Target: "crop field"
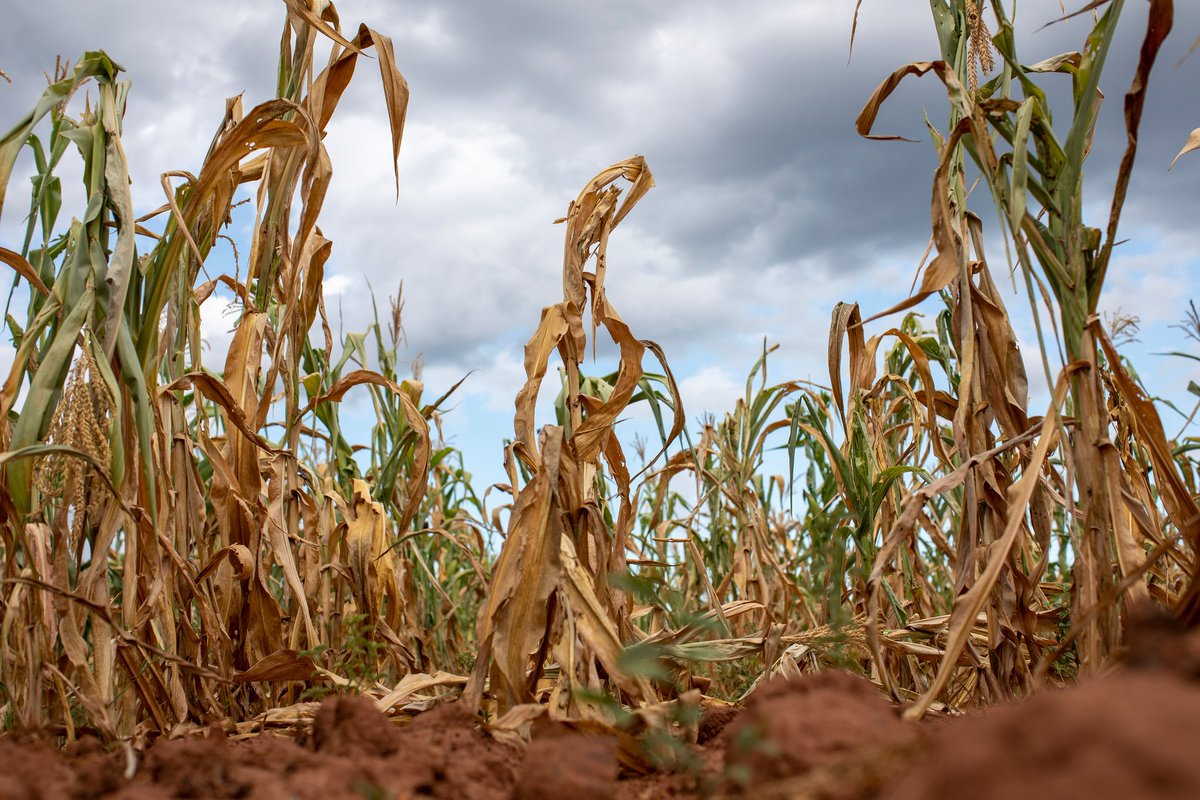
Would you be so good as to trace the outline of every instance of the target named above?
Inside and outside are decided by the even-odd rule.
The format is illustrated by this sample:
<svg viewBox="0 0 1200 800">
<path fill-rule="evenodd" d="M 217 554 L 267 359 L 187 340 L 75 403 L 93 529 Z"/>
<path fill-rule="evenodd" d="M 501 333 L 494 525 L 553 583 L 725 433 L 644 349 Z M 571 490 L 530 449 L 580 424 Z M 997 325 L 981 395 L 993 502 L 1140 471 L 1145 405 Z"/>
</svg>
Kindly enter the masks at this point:
<svg viewBox="0 0 1200 800">
<path fill-rule="evenodd" d="M 99 50 L 59 64 L 37 106 L 0 126 L 0 215 L 22 219 L 23 239 L 0 242 L 8 298 L 4 332 L 16 353 L 0 401 L 0 797 L 576 797 L 999 798 L 1033 790 L 1056 797 L 1200 797 L 1200 507 L 1194 426 L 1164 425 L 1164 408 L 1192 420 L 1200 397 L 1152 398 L 1120 346 L 1120 323 L 1098 314 L 1109 267 L 1122 259 L 1120 222 L 1138 152 L 1139 125 L 1161 46 L 1172 30 L 1173 0 L 1151 0 L 1135 75 L 1104 71 L 1126 2 L 1099 0 L 1053 11 L 1090 20 L 1079 49 L 1030 64 L 1017 51 L 1010 1 L 929 0 L 941 59 L 898 66 L 861 105 L 857 135 L 893 139 L 876 120 L 901 84 L 938 82 L 946 105 L 925 110 L 938 165 L 931 178 L 929 247 L 911 291 L 897 284 L 892 308 L 829 307 L 828 372 L 820 381 L 767 379 L 770 347 L 748 371 L 744 397 L 723 415 L 692 425 L 665 349 L 624 321 L 605 289 L 623 276 L 607 245 L 654 185 L 651 163 L 637 155 L 602 168 L 562 203 L 563 275 L 529 329 L 499 486 L 479 486 L 446 436 L 457 386 L 429 386 L 400 361 L 404 298 L 396 296 L 361 330 L 335 338 L 322 290 L 332 246 L 319 224 L 334 168 L 323 140 L 350 82 L 380 82 L 396 180 L 410 94 L 401 57 L 384 31 L 343 24 L 332 3 L 284 0 L 276 98 L 230 98 L 199 171 L 163 174 L 161 208 L 136 216 L 122 122 L 132 92 L 113 56 Z M 1103 93 L 1124 108 L 1123 158 L 1110 186 L 1086 171 Z M 200 307 L 221 290 L 239 304 L 227 353 L 202 348 Z M 1015 284 L 1036 325 L 1038 358 L 1022 358 L 1002 285 Z M 84 204 L 68 208 L 58 170 L 69 159 L 82 164 Z M 624 442 L 616 423 L 643 408 L 658 438 Z M 369 437 L 356 442 L 344 399 L 368 398 Z M 253 198 L 249 239 L 232 224 L 239 189 Z M 1102 228 L 1084 223 L 1084 192 L 1106 198 Z M 37 166 L 29 194 L 11 178 L 23 152 Z M 1028 364 L 1038 362 L 1048 394 L 1032 402 Z M 1186 140 L 1175 170 L 1189 170 L 1200 129 Z M 538 395 L 561 374 L 562 389 L 551 409 Z M 1052 117 L 1047 84 L 1070 99 Z M 616 355 L 610 370 L 589 357 L 599 346 Z M 1196 306 L 1180 338 L 1200 339 Z"/>
</svg>

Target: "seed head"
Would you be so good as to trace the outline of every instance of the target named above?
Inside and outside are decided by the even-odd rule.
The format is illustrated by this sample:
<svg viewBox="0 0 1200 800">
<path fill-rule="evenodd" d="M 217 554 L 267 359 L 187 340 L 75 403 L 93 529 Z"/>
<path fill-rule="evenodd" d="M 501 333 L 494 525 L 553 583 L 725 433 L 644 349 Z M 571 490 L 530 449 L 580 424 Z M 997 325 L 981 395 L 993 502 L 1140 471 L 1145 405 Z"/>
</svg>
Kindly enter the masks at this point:
<svg viewBox="0 0 1200 800">
<path fill-rule="evenodd" d="M 982 13 L 986 0 L 965 0 L 967 22 L 969 29 L 968 59 L 969 65 L 969 86 L 973 96 L 978 90 L 978 82 L 977 67 L 985 76 L 995 69 L 994 55 L 991 48 L 991 36 Z"/>
<path fill-rule="evenodd" d="M 109 422 L 113 401 L 89 349 L 84 347 L 72 366 L 64 394 L 55 411 L 46 443 L 64 445 L 85 453 L 101 465 L 107 465 L 110 459 Z M 45 499 L 57 498 L 71 507 L 71 544 L 77 546 L 87 518 L 95 518 L 102 512 L 105 496 L 91 465 L 74 456 L 55 453 L 40 458 L 34 472 L 34 485 Z"/>
</svg>

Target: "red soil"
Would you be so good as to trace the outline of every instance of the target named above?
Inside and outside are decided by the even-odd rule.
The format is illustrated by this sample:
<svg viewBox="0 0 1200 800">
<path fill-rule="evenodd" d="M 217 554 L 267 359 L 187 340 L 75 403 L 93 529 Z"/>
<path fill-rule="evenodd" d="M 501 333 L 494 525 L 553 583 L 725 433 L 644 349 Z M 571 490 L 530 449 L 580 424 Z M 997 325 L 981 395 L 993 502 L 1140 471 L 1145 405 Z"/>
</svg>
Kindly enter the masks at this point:
<svg viewBox="0 0 1200 800">
<path fill-rule="evenodd" d="M 469 800 L 509 800 L 520 754 L 476 729 L 474 714 L 456 703 L 436 707 L 402 729 L 390 724 L 366 698 L 348 697 L 324 702 L 306 743 L 268 734 L 241 741 L 230 741 L 220 734 L 156 742 L 138 763 L 132 781 L 123 777 L 127 765 L 124 753 L 103 754 L 93 743 L 61 753 L 43 745 L 0 740 L 0 800 L 114 797 L 124 800 L 158 800 L 162 798 L 244 798 L 248 800 L 402 798 L 427 797 Z"/>
<path fill-rule="evenodd" d="M 564 733 L 534 738 L 524 755 L 513 797 L 517 800 L 612 800 L 617 791 L 618 771 L 616 738 L 593 736 L 576 733 Z"/>
<path fill-rule="evenodd" d="M 1066 800 L 1106 800 L 1110 798 L 1200 798 L 1200 688 L 1165 673 L 1124 674 L 1094 681 L 1073 689 L 1044 691 L 1019 704 L 994 709 L 948 726 L 935 738 L 924 757 L 884 797 L 888 800 L 913 800 L 937 797 L 969 796 L 975 800 L 1010 800 L 1015 797 L 1040 796 Z"/>
<path fill-rule="evenodd" d="M 816 674 L 799 681 L 774 680 L 753 692 L 744 713 L 724 732 L 728 770 L 736 782 L 751 788 L 840 762 L 865 749 L 909 742 L 917 736 L 917 726 L 905 724 L 875 686 L 865 679 L 848 673 L 831 671 Z"/>
<path fill-rule="evenodd" d="M 822 798 L 902 800 L 937 797 L 1008 798 L 1034 795 L 1068 799 L 1200 797 L 1200 686 L 1178 639 L 1168 648 L 1151 639 L 1134 649 L 1143 655 L 1121 673 L 1065 690 L 1045 690 L 1022 702 L 932 724 L 907 724 L 868 681 L 837 671 L 767 684 L 753 694 L 743 713 L 717 706 L 704 710 L 691 766 L 675 774 L 636 775 L 618 771 L 618 742 L 612 737 L 586 735 L 553 725 L 535 726 L 532 743 L 521 753 L 480 731 L 473 713 L 458 704 L 441 705 L 400 727 L 385 718 L 365 699 L 351 697 L 325 701 L 309 733 L 294 739 L 267 734 L 235 742 L 219 734 L 156 742 L 140 757 L 86 739 L 60 751 L 45 744 L 0 737 L 0 798 L 123 798 L 127 800 L 170 798 L 462 798 L 466 800 L 646 800 L 723 794 L 759 798 Z"/>
</svg>

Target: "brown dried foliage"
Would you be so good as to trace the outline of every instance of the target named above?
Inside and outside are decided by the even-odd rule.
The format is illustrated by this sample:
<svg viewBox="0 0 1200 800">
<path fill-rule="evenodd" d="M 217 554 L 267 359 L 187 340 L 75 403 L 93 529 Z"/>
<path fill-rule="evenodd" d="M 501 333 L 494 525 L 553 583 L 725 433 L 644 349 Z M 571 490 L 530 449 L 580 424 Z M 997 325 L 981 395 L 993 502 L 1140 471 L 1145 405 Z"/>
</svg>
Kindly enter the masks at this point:
<svg viewBox="0 0 1200 800">
<path fill-rule="evenodd" d="M 733 410 L 681 445 L 685 412 L 661 347 L 632 333 L 606 295 L 608 239 L 654 183 L 644 158 L 628 158 L 596 174 L 566 209 L 561 299 L 545 308 L 524 353 L 525 376 L 504 461 L 511 505 L 487 510 L 439 442 L 441 401 L 424 402 L 418 367 L 407 380 L 395 373 L 403 304 L 393 299 L 387 334 L 376 324 L 378 368 L 347 368 L 367 359 L 359 338 L 338 359 L 320 292 L 332 245 L 316 225 L 334 172 L 322 140 L 363 51 L 377 55 L 396 168 L 409 93 L 388 38 L 364 25 L 348 39 L 333 6 L 287 0 L 278 96 L 248 111 L 232 97 L 199 173 L 163 175 L 166 203 L 155 215 L 134 220 L 120 123 L 127 89 L 103 52 L 57 72 L 40 107 L 0 141 L 0 205 L 16 155 L 42 116 L 97 143 L 84 153 L 97 215 L 73 224 L 57 250 L 46 231 L 42 247 L 0 253 L 31 293 L 13 369 L 0 390 L 0 554 L 0 702 L 11 724 L 75 737 L 82 725 L 110 739 L 185 733 L 214 718 L 243 733 L 308 724 L 317 708 L 302 691 L 365 692 L 385 711 L 428 709 L 456 691 L 490 718 L 494 737 L 518 742 L 543 715 L 615 736 L 626 768 L 648 768 L 632 737 L 651 729 L 691 738 L 701 691 L 735 698 L 766 678 L 842 666 L 864 673 L 917 716 L 933 709 L 991 702 L 1107 665 L 1123 635 L 1130 601 L 1153 601 L 1192 625 L 1200 618 L 1198 475 L 1095 314 L 1132 166 L 1148 75 L 1171 22 L 1171 2 L 1155 0 L 1136 76 L 1125 101 L 1127 142 L 1106 232 L 1083 225 L 1081 180 L 1097 107 L 1097 53 L 1108 47 L 1117 12 L 1100 16 L 1088 50 L 1021 67 L 1002 3 L 938 0 L 943 58 L 900 66 L 877 87 L 855 123 L 864 138 L 896 139 L 873 131 L 880 107 L 905 79 L 933 74 L 946 87 L 951 127 L 936 136 L 929 261 L 914 294 L 866 321 L 852 302 L 834 308 L 828 343 L 829 385 L 766 382 L 767 347 Z M 1048 309 L 1066 353 L 1055 377 L 1043 347 L 1051 398 L 1042 415 L 1030 414 L 1028 375 L 966 185 L 967 157 L 990 192 L 1035 309 Z M 242 186 L 253 191 L 254 225 L 244 275 L 206 272 Z M 236 297 L 237 325 L 219 373 L 202 362 L 198 308 L 220 290 Z M 1036 91 L 1011 97 L 1013 69 L 1030 88 L 1039 72 L 1069 72 L 1075 81 L 1073 125 L 1060 142 Z M 639 401 L 654 403 L 663 442 L 635 474 L 614 425 Z M 377 418 L 370 445 L 357 450 L 343 436 L 336 409 L 350 391 L 369 392 Z M 786 478 L 765 473 L 764 453 L 778 441 L 808 471 L 799 513 Z M 556 353 L 565 377 L 557 424 L 538 427 L 538 395 Z M 878 334 L 870 323 L 937 296 L 944 306 L 933 329 L 911 316 Z M 619 360 L 608 378 L 585 375 L 583 364 L 603 331 Z M 87 79 L 99 83 L 97 107 L 72 120 L 66 103 Z M 483 532 L 503 535 L 493 560 Z M 990 7 L 1000 33 L 993 39 L 982 15 Z M 142 224 L 165 213 L 157 234 Z M 644 369 L 647 350 L 663 374 Z M 318 70 L 318 42 L 330 52 Z"/>
</svg>

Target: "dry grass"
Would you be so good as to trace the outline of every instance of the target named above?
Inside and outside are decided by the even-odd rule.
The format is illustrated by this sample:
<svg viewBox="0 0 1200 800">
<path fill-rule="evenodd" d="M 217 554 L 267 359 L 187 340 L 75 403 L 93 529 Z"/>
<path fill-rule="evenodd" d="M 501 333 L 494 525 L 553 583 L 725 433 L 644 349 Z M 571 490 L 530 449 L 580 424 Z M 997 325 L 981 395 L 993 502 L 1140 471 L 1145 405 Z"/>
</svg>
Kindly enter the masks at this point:
<svg viewBox="0 0 1200 800">
<path fill-rule="evenodd" d="M 880 84 L 858 119 L 858 132 L 873 139 L 876 112 L 905 78 L 933 73 L 946 87 L 950 113 L 931 194 L 932 252 L 916 293 L 883 314 L 899 313 L 934 295 L 942 302 L 930 324 L 911 314 L 871 336 L 856 304 L 832 309 L 828 385 L 767 382 L 765 349 L 734 409 L 691 434 L 662 348 L 630 331 L 606 296 L 608 239 L 654 182 L 643 158 L 619 161 L 590 180 L 566 211 L 562 298 L 545 308 L 529 343 L 505 465 L 510 505 L 487 508 L 455 452 L 437 441 L 440 399 L 428 402 L 419 374 L 400 375 L 403 303 L 397 294 L 386 323 L 334 342 L 319 291 L 331 245 L 316 225 L 332 171 L 322 140 L 362 49 L 375 49 L 396 162 L 409 94 L 387 38 L 364 25 L 348 40 L 331 4 L 320 14 L 289 0 L 276 97 L 247 112 L 231 98 L 200 172 L 164 175 L 165 206 L 135 219 L 120 125 L 128 87 L 107 55 L 93 52 L 57 75 L 35 110 L 0 140 L 0 208 L 18 150 L 32 148 L 37 166 L 25 243 L 0 254 L 29 292 L 27 307 L 13 319 L 17 359 L 0 392 L 0 685 L 6 727 L 47 728 L 71 740 L 84 727 L 110 739 L 183 732 L 216 717 L 253 730 L 307 719 L 314 692 L 362 691 L 387 708 L 424 707 L 458 688 L 504 732 L 518 732 L 548 704 L 551 715 L 636 730 L 675 729 L 700 692 L 736 699 L 765 676 L 842 666 L 867 674 L 918 717 L 930 709 L 986 703 L 1104 667 L 1119 641 L 1128 603 L 1149 599 L 1194 624 L 1200 611 L 1195 557 L 1200 535 L 1192 445 L 1172 438 L 1095 315 L 1134 158 L 1145 84 L 1172 4 L 1156 1 L 1137 79 L 1125 100 L 1130 135 L 1106 232 L 1083 224 L 1081 197 L 1100 75 L 1123 4 L 1102 2 L 1087 49 L 1026 68 L 1001 2 L 935 0 L 941 60 L 904 65 Z M 1027 378 L 1004 302 L 984 253 L 984 224 L 968 203 L 967 163 L 972 163 L 1035 314 L 1053 400 L 1046 409 L 1029 409 Z M 223 364 L 203 363 L 198 312 L 220 286 L 237 297 L 237 328 Z M 635 472 L 612 426 L 633 402 L 650 404 L 663 440 Z M 60 224 L 55 163 L 81 140 L 89 211 Z M 241 188 L 253 198 L 255 223 L 242 270 L 212 274 Z M 344 437 L 338 403 L 351 391 L 370 393 L 376 421 L 361 449 Z M 1068 128 L 1054 129 L 1037 82 L 1048 72 L 1067 72 L 1075 88 Z M 556 353 L 566 376 L 555 424 L 538 426 L 537 393 Z M 586 376 L 581 366 L 602 331 L 620 352 L 612 375 Z M 793 475 L 773 476 L 763 466 L 768 448 L 785 448 Z M 91 80 L 98 100 L 71 117 L 72 96 Z M 320 39 L 334 42 L 323 67 L 315 59 Z"/>
</svg>

